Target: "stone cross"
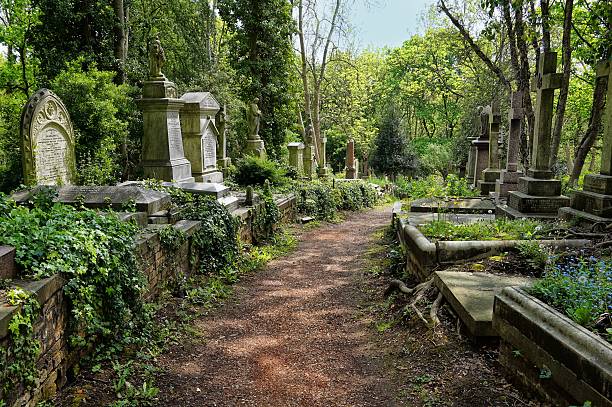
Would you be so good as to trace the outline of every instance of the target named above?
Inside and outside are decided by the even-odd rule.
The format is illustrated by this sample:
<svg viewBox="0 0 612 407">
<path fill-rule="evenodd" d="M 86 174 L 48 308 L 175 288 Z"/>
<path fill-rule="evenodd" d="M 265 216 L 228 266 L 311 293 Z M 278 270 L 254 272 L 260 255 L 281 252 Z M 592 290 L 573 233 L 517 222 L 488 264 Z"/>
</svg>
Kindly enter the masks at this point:
<svg viewBox="0 0 612 407">
<path fill-rule="evenodd" d="M 493 102 L 489 114 L 489 150 L 488 169 L 492 169 L 496 170 L 500 168 L 499 154 L 498 151 L 499 147 L 498 144 L 500 131 L 501 117 L 499 106 L 499 102 Z"/>
<path fill-rule="evenodd" d="M 554 90 L 561 88 L 562 77 L 562 73 L 556 73 L 557 55 L 555 52 L 544 52 L 540 54 L 539 71 L 532 84 L 532 91 L 537 91 L 535 111 L 535 127 L 531 166 L 527 173 L 530 177 L 542 179 L 552 179 L 552 173 L 549 163 L 549 159 L 551 152 L 551 131 L 553 116 L 553 112 Z"/>
<path fill-rule="evenodd" d="M 608 77 L 607 96 L 606 109 L 604 118 L 606 122 L 603 136 L 603 140 L 601 162 L 601 168 L 600 173 L 603 175 L 612 176 L 612 59 L 598 66 L 597 75 L 599 77 Z"/>
<path fill-rule="evenodd" d="M 517 91 L 512 93 L 511 100 L 511 107 L 509 113 L 509 117 L 510 125 L 508 141 L 507 160 L 506 169 L 510 172 L 516 172 L 518 169 L 518 164 L 520 140 L 521 122 L 524 114 L 523 109 L 523 92 Z"/>
</svg>

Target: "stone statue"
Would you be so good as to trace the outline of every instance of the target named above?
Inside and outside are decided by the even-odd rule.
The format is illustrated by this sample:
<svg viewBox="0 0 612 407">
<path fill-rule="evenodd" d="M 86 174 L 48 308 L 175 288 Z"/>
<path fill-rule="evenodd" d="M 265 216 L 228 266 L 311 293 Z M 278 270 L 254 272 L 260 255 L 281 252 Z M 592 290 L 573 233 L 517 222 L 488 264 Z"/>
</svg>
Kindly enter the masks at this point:
<svg viewBox="0 0 612 407">
<path fill-rule="evenodd" d="M 157 78 L 164 77 L 162 70 L 166 60 L 165 53 L 161 45 L 159 38 L 155 38 L 151 43 L 149 50 L 149 61 L 150 77 Z"/>
<path fill-rule="evenodd" d="M 259 99 L 256 97 L 247 109 L 247 118 L 249 133 L 249 138 L 257 139 L 259 135 L 259 131 L 261 115 L 262 114 L 258 106 Z"/>
</svg>

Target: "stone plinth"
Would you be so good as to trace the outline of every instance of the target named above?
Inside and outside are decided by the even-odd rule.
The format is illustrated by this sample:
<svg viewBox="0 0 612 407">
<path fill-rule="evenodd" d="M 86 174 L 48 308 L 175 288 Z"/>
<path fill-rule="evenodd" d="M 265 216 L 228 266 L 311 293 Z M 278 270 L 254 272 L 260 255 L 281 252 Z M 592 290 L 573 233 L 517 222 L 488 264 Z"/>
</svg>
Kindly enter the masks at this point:
<svg viewBox="0 0 612 407">
<path fill-rule="evenodd" d="M 488 139 L 486 140 L 477 139 L 472 142 L 472 145 L 475 150 L 474 167 L 474 185 L 478 187 L 478 182 L 481 178 L 484 171 L 487 167 L 489 151 L 489 143 Z"/>
<path fill-rule="evenodd" d="M 181 109 L 180 116 L 185 155 L 191 164 L 192 175 L 197 182 L 223 182 L 223 175 L 217 168 L 217 150 L 219 142 L 219 133 L 215 123 L 215 118 L 221 107 L 210 92 L 188 92 L 180 98 L 185 103 Z"/>
<path fill-rule="evenodd" d="M 180 111 L 184 104 L 182 100 L 176 98 L 176 89 L 173 83 L 165 80 L 149 81 L 144 84 L 143 98 L 136 101 L 143 112 L 143 123 L 144 127 L 142 149 L 142 165 L 145 177 L 167 181 L 193 181 L 190 163 L 185 156 L 184 151 L 180 118 Z"/>
<path fill-rule="evenodd" d="M 15 262 L 15 248 L 10 246 L 0 246 L 0 279 L 12 279 L 16 277 L 17 273 Z"/>
<path fill-rule="evenodd" d="M 303 166 L 304 154 L 304 144 L 299 142 L 293 142 L 288 144 L 289 158 L 289 165 L 294 168 L 295 168 L 298 174 L 303 174 L 304 170 Z"/>
<path fill-rule="evenodd" d="M 245 154 L 257 157 L 261 159 L 265 159 L 266 157 L 265 144 L 263 140 L 259 139 L 248 139 L 245 148 Z"/>
<path fill-rule="evenodd" d="M 497 180 L 500 178 L 501 170 L 497 169 L 493 169 L 487 168 L 482 173 L 482 179 L 478 181 L 478 187 L 482 196 L 489 196 L 490 193 L 495 191 L 496 185 Z"/>
<path fill-rule="evenodd" d="M 308 179 L 312 179 L 315 174 L 316 174 L 317 164 L 315 156 L 315 147 L 312 145 L 307 145 L 304 147 L 303 158 L 303 164 L 304 174 Z"/>
</svg>

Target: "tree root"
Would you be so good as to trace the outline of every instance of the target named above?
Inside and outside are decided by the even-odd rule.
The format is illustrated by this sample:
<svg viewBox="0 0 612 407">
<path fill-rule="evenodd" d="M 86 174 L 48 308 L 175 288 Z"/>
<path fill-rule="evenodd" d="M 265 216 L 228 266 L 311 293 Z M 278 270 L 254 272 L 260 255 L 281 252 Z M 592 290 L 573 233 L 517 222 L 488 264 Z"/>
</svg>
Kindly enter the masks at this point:
<svg viewBox="0 0 612 407">
<path fill-rule="evenodd" d="M 601 249 L 605 248 L 612 247 L 612 240 L 606 240 L 608 241 L 601 242 L 592 246 L 596 249 Z"/>
<path fill-rule="evenodd" d="M 440 324 L 440 321 L 437 315 L 440 307 L 444 299 L 442 292 L 439 292 L 437 297 L 433 304 L 432 305 L 430 311 L 430 319 L 432 320 L 432 324 L 434 327 Z"/>
<path fill-rule="evenodd" d="M 442 294 L 433 284 L 433 278 L 419 284 L 413 288 L 408 288 L 401 280 L 392 280 L 389 286 L 385 292 L 385 297 L 396 291 L 398 291 L 404 294 L 414 296 L 411 302 L 405 306 L 404 310 L 407 311 L 409 310 L 414 312 L 422 322 L 423 321 L 427 327 L 434 327 L 438 325 L 440 321 L 437 315 L 444 299 Z M 436 291 L 438 294 L 431 307 L 429 315 L 431 320 L 431 323 L 427 320 L 417 305 L 423 298 Z"/>
</svg>

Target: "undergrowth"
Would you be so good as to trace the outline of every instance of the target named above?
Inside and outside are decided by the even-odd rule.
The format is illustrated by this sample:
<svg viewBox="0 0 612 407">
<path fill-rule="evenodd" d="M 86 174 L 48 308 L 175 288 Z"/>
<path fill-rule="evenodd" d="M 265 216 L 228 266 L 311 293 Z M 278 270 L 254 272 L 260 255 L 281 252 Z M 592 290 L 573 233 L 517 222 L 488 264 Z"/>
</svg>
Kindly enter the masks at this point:
<svg viewBox="0 0 612 407">
<path fill-rule="evenodd" d="M 510 220 L 506 219 L 497 219 L 494 221 L 481 221 L 465 224 L 458 224 L 444 220 L 435 220 L 419 227 L 420 231 L 429 238 L 437 240 L 524 240 L 535 239 L 542 235 L 546 232 L 546 228 L 540 223 L 536 221 L 525 219 Z"/>
</svg>

